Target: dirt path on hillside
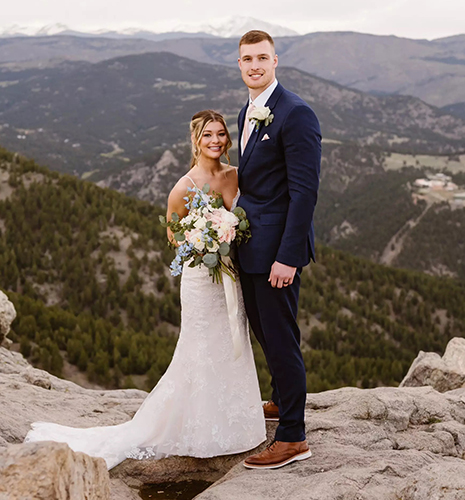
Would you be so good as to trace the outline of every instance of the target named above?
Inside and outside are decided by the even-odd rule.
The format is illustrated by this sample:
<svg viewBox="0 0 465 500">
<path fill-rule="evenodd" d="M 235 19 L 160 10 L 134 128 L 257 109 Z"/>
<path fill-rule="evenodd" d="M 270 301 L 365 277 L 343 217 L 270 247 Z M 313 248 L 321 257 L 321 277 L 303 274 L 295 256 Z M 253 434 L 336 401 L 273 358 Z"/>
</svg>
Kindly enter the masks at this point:
<svg viewBox="0 0 465 500">
<path fill-rule="evenodd" d="M 383 251 L 379 260 L 381 264 L 391 265 L 393 262 L 403 249 L 403 245 L 406 238 L 417 225 L 434 203 L 427 200 L 427 205 L 421 214 L 415 219 L 407 221 L 402 227 L 390 240 Z"/>
</svg>

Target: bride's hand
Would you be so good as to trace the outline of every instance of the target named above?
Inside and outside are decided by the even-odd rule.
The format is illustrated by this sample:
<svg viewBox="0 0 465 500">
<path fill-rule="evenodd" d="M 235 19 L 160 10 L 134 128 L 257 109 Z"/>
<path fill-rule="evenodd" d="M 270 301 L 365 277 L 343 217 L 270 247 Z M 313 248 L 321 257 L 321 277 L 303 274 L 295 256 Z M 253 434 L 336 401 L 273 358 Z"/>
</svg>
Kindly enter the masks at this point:
<svg viewBox="0 0 465 500">
<path fill-rule="evenodd" d="M 271 269 L 270 275 L 268 280 L 271 284 L 272 287 L 281 288 L 284 286 L 288 286 L 292 284 L 295 275 L 296 269 L 295 267 L 291 267 L 281 263 L 275 261 Z"/>
</svg>

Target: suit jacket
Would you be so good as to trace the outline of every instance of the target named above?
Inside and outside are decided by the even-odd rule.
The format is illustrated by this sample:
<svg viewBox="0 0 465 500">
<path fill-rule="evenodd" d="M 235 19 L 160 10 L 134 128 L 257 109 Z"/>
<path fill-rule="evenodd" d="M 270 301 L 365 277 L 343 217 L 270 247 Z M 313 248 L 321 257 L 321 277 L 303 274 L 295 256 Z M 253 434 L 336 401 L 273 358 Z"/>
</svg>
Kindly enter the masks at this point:
<svg viewBox="0 0 465 500">
<path fill-rule="evenodd" d="M 248 273 L 269 273 L 274 261 L 295 267 L 304 267 L 315 256 L 314 245 L 313 214 L 317 200 L 321 155 L 321 134 L 318 119 L 308 104 L 295 94 L 278 85 L 266 103 L 274 117 L 273 122 L 266 127 L 262 122 L 257 132 L 255 127 L 242 155 L 239 144 L 239 185 L 241 194 L 237 205 L 244 208 L 251 225 L 252 238 L 247 242 L 239 246 L 238 253 L 239 262 L 243 270 Z M 242 135 L 248 102 L 241 111 L 238 118 L 239 139 Z"/>
</svg>

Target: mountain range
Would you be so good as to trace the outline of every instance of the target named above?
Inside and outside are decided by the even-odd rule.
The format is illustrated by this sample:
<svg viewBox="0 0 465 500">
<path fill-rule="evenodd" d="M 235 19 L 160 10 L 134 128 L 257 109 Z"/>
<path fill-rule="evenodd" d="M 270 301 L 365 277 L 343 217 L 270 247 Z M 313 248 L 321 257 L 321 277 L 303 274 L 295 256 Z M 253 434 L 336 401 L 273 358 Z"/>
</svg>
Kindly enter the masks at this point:
<svg viewBox="0 0 465 500">
<path fill-rule="evenodd" d="M 146 40 L 116 40 L 62 36 L 28 38 L 9 38 L 0 40 L 0 59 L 12 53 L 9 48 L 14 47 L 21 62 L 6 62 L 0 68 L 0 139 L 2 144 L 63 172 L 69 172 L 150 202 L 163 205 L 171 186 L 186 171 L 190 156 L 187 132 L 189 119 L 199 109 L 213 107 L 224 113 L 233 136 L 237 140 L 236 115 L 246 99 L 246 92 L 237 68 L 229 67 L 228 59 L 233 60 L 237 41 L 229 39 L 178 39 L 157 43 Z M 451 169 L 455 184 L 464 187 L 465 118 L 462 104 L 449 105 L 441 110 L 413 97 L 363 92 L 309 74 L 303 71 L 279 65 L 278 78 L 288 88 L 295 91 L 310 103 L 320 118 L 324 137 L 321 194 L 316 216 L 317 238 L 323 242 L 379 262 L 465 278 L 465 265 L 461 256 L 464 249 L 459 230 L 465 225 L 463 209 L 448 202 L 417 203 L 412 186 L 416 179 L 431 172 Z M 291 55 L 294 46 L 326 37 L 328 50 L 334 37 L 364 45 L 397 43 L 397 49 L 402 50 L 406 42 L 411 49 L 431 50 L 432 43 L 364 35 L 332 33 L 305 37 L 277 38 L 283 52 Z M 464 54 L 464 36 L 434 41 L 445 52 Z M 165 47 L 195 52 L 196 59 L 210 59 L 209 64 L 163 52 L 151 51 Z M 134 51 L 143 53 L 114 57 L 121 51 Z M 383 50 L 373 51 L 373 59 L 382 58 Z M 424 237 L 432 232 L 443 235 L 441 239 Z M 72 60 L 80 57 L 92 59 L 97 63 Z M 237 149 L 232 149 L 232 162 L 237 163 Z M 62 57 L 66 50 L 71 60 L 64 61 Z M 210 64 L 217 59 L 223 64 Z M 304 57 L 309 53 L 299 49 Z"/>
<path fill-rule="evenodd" d="M 188 24 L 175 25 L 168 29 L 155 31 L 133 27 L 116 30 L 105 29 L 93 30 L 79 30 L 73 29 L 61 23 L 46 25 L 39 28 L 35 27 L 15 25 L 0 28 L 0 38 L 32 36 L 39 37 L 58 35 L 69 35 L 85 37 L 126 38 L 139 38 L 151 40 L 158 40 L 167 38 L 191 36 L 239 37 L 251 29 L 259 29 L 269 32 L 273 37 L 294 36 L 299 35 L 295 30 L 254 18 L 241 16 L 218 19 L 214 23 Z"/>
<path fill-rule="evenodd" d="M 465 101 L 465 34 L 431 41 L 345 32 L 327 32 L 296 36 L 277 37 L 276 44 L 280 65 L 293 67 L 352 88 L 378 95 L 390 94 L 415 96 L 435 106 L 458 106 L 458 114 Z M 34 67 L 49 67 L 71 60 L 97 62 L 119 56 L 147 52 L 166 51 L 204 63 L 237 66 L 237 38 L 220 38 L 209 35 L 170 33 L 161 39 L 150 36 L 147 40 L 133 38 L 83 37 L 66 35 L 38 37 L 0 38 L 0 68 L 19 69 Z M 450 107 L 447 112 L 454 112 L 454 108 Z"/>
<path fill-rule="evenodd" d="M 4 146 L 29 156 L 57 170 L 83 175 L 98 170 L 104 173 L 167 147 L 186 143 L 189 119 L 198 109 L 215 108 L 225 115 L 234 138 L 237 138 L 236 115 L 246 101 L 247 93 L 238 69 L 198 62 L 168 53 L 155 52 L 111 59 L 94 64 L 70 61 L 55 67 L 41 69 L 1 70 L 0 105 L 0 135 Z M 285 87 L 296 92 L 312 106 L 319 117 L 325 139 L 340 141 L 353 141 L 361 145 L 371 145 L 400 152 L 455 154 L 464 148 L 465 122 L 459 118 L 446 114 L 416 98 L 405 96 L 375 96 L 345 87 L 293 68 L 279 68 L 278 77 Z"/>
</svg>

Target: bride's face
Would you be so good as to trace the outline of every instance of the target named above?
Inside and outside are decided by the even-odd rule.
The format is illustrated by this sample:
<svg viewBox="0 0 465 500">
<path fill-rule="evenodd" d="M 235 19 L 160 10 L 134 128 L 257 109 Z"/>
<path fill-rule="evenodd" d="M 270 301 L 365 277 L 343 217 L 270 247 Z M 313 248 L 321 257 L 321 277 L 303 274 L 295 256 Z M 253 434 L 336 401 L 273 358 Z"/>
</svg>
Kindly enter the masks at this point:
<svg viewBox="0 0 465 500">
<path fill-rule="evenodd" d="M 206 127 L 203 133 L 199 144 L 201 155 L 207 158 L 214 159 L 220 158 L 225 151 L 228 140 L 226 131 L 223 125 L 219 122 L 210 122 Z"/>
</svg>

